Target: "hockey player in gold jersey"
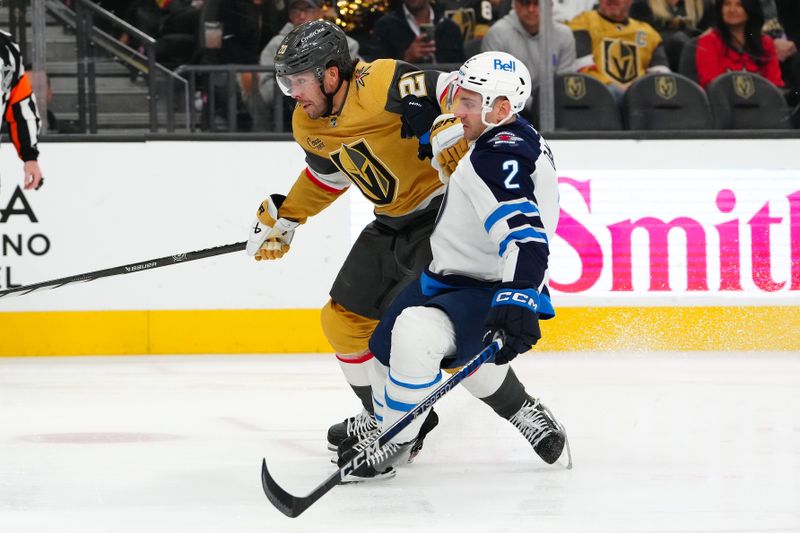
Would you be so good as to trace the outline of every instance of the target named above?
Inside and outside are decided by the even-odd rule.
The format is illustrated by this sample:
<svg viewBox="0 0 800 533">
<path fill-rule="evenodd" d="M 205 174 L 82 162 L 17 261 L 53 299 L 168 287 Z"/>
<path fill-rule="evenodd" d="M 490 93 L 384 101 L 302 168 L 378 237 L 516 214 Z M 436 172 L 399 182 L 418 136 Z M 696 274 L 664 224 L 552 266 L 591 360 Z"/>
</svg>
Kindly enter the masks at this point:
<svg viewBox="0 0 800 533">
<path fill-rule="evenodd" d="M 374 205 L 375 219 L 363 229 L 340 270 L 330 292 L 330 299 L 320 313 L 323 331 L 334 350 L 348 383 L 362 402 L 363 412 L 329 428 L 328 445 L 333 451 L 346 437 L 359 437 L 375 431 L 380 422 L 380 403 L 373 403 L 372 385 L 382 388 L 388 370 L 369 352 L 368 341 L 384 311 L 403 288 L 418 276 L 431 259 L 430 238 L 445 189 L 438 173 L 425 158 L 431 156 L 430 131 L 435 118 L 453 101 L 450 91 L 455 74 L 419 70 L 404 62 L 389 59 L 352 63 L 343 31 L 328 21 L 311 21 L 294 28 L 279 46 L 275 59 L 277 85 L 297 102 L 292 119 L 293 137 L 306 153 L 306 165 L 285 197 L 275 193 L 262 202 L 250 232 L 247 251 L 257 259 L 280 259 L 289 249 L 296 228 L 310 217 L 321 212 L 353 185 Z M 509 390 L 518 392 L 525 389 L 507 365 L 490 375 L 479 372 L 464 382 L 469 390 L 504 416 L 504 399 Z M 427 418 L 413 452 L 418 452 L 425 434 L 437 424 L 435 412 Z M 464 148 L 455 138 L 443 143 L 435 143 L 438 151 Z"/>
<path fill-rule="evenodd" d="M 435 117 L 440 113 L 439 97 L 447 99 L 448 75 L 435 71 L 421 71 L 406 63 L 389 59 L 352 64 L 343 31 L 328 21 L 312 21 L 294 28 L 279 46 L 275 59 L 277 82 L 282 91 L 297 101 L 292 120 L 293 137 L 305 152 L 307 164 L 286 196 L 274 194 L 262 203 L 250 234 L 248 252 L 257 259 L 278 259 L 288 252 L 295 228 L 330 205 L 353 184 L 374 206 L 375 220 L 363 229 L 337 276 L 321 316 L 323 331 L 335 352 L 347 380 L 365 407 L 362 413 L 330 428 L 328 436 L 329 446 L 333 450 L 345 437 L 377 428 L 370 383 L 383 383 L 386 371 L 368 350 L 368 341 L 382 313 L 394 297 L 431 259 L 429 240 L 445 187 L 428 161 L 417 156 L 429 146 L 426 135 Z M 435 426 L 435 414 L 427 425 Z"/>
</svg>

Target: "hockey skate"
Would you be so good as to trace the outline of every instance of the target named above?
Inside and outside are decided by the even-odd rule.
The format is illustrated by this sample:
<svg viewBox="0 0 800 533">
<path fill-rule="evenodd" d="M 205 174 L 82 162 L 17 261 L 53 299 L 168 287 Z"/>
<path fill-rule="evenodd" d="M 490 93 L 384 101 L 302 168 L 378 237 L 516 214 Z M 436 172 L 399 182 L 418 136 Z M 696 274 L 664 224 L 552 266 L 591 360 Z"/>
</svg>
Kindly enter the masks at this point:
<svg viewBox="0 0 800 533">
<path fill-rule="evenodd" d="M 517 428 L 528 441 L 540 458 L 548 464 L 553 464 L 557 462 L 566 448 L 566 469 L 571 469 L 572 465 L 571 453 L 565 429 L 554 417 L 547 407 L 540 403 L 538 399 L 528 398 L 518 412 L 509 418 L 509 422 Z"/>
<path fill-rule="evenodd" d="M 339 423 L 335 424 L 329 428 L 327 436 L 329 451 L 336 451 L 343 441 L 350 437 L 356 437 L 360 440 L 364 439 L 380 427 L 373 413 L 368 412 L 365 408 L 357 416 L 350 417 Z"/>
<path fill-rule="evenodd" d="M 431 409 L 422 425 L 416 438 L 410 443 L 411 445 L 408 451 L 407 463 L 412 463 L 423 447 L 424 440 L 428 433 L 434 429 L 438 424 L 439 419 L 435 411 Z M 358 436 L 354 435 L 343 440 L 340 444 L 337 450 L 337 455 L 340 460 L 351 448 L 360 445 L 363 450 L 364 446 L 377 438 L 381 431 L 379 426 L 367 433 Z"/>
<path fill-rule="evenodd" d="M 412 443 L 406 443 L 398 444 L 390 442 L 377 448 L 374 438 L 368 440 L 358 441 L 342 452 L 337 464 L 340 468 L 348 463 L 359 453 L 368 448 L 373 450 L 368 453 L 365 461 L 342 480 L 343 484 L 389 479 L 396 475 L 395 465 L 402 461 L 404 456 L 410 450 Z M 349 443 L 350 439 L 344 442 Z M 377 437 L 377 433 L 373 436 Z"/>
</svg>

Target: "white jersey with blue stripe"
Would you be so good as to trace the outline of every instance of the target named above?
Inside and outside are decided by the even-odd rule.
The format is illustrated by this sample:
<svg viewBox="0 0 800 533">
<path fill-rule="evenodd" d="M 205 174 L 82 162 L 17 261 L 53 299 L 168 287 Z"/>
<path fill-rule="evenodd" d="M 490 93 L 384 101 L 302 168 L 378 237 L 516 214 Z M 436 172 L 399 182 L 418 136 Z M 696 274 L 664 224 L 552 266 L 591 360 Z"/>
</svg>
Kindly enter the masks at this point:
<svg viewBox="0 0 800 533">
<path fill-rule="evenodd" d="M 546 142 L 528 121 L 518 117 L 514 122 L 487 130 L 475 142 L 451 175 L 446 194 L 431 241 L 433 260 L 423 279 L 423 288 L 478 286 L 512 281 L 525 283 L 539 292 L 547 294 L 549 242 L 554 235 L 559 215 L 557 176 L 552 154 Z"/>
</svg>

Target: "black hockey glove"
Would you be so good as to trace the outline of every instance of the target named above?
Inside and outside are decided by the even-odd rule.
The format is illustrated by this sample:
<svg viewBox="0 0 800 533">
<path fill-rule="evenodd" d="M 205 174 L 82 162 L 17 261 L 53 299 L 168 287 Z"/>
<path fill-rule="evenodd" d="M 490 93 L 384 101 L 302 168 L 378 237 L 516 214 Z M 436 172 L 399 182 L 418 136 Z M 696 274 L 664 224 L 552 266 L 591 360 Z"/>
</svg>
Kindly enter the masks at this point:
<svg viewBox="0 0 800 533">
<path fill-rule="evenodd" d="M 411 95 L 406 95 L 402 101 L 402 110 L 401 119 L 402 123 L 401 132 L 401 138 L 407 138 L 416 137 L 419 141 L 418 159 L 422 160 L 428 158 L 432 158 L 432 149 L 430 143 L 430 130 L 433 123 L 437 117 L 438 113 L 435 107 L 429 100 Z"/>
<path fill-rule="evenodd" d="M 519 354 L 528 351 L 541 337 L 538 316 L 539 294 L 527 284 L 510 282 L 501 284 L 493 299 L 485 324 L 488 330 L 484 337 L 484 342 L 487 346 L 492 341 L 496 334 L 500 334 L 504 339 L 503 347 L 495 356 L 493 361 L 497 364 L 505 364 L 512 360 Z"/>
</svg>

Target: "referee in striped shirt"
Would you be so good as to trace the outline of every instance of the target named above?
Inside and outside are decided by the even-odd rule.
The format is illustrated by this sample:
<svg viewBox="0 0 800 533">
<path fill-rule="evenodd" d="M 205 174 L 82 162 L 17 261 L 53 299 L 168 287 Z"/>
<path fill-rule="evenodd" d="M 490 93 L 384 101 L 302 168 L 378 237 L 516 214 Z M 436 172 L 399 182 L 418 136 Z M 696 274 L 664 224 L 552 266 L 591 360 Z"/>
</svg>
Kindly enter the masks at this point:
<svg viewBox="0 0 800 533">
<path fill-rule="evenodd" d="M 24 189 L 39 189 L 43 182 L 42 174 L 38 162 L 38 135 L 41 121 L 29 78 L 25 72 L 19 48 L 8 33 L 0 31 L 0 102 L 3 120 L 7 123 L 10 136 L 20 158 L 24 163 Z"/>
</svg>

